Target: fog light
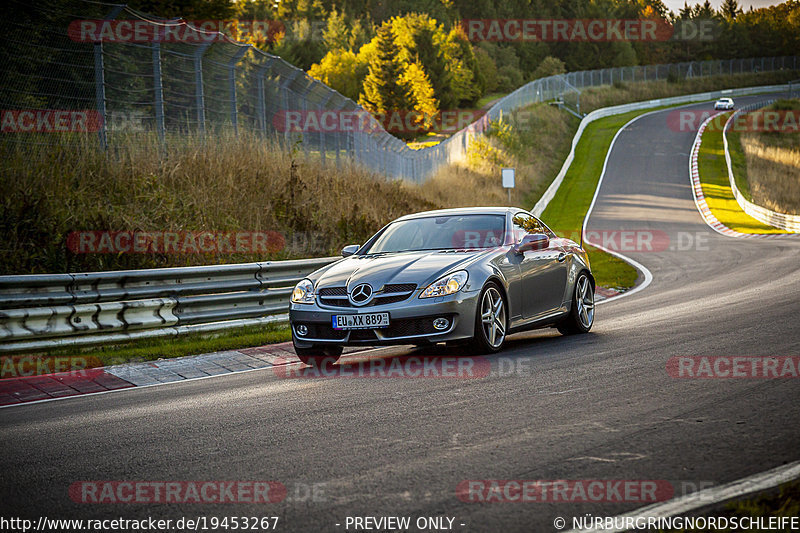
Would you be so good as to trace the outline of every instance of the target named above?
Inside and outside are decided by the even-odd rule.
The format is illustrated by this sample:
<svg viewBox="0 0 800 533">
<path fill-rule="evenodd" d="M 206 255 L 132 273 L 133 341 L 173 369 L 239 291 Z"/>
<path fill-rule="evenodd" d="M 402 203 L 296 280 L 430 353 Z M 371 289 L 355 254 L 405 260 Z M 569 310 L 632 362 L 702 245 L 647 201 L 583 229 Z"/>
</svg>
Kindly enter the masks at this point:
<svg viewBox="0 0 800 533">
<path fill-rule="evenodd" d="M 295 328 L 296 333 L 300 336 L 306 336 L 308 333 L 308 329 L 306 325 L 297 325 Z"/>
<path fill-rule="evenodd" d="M 433 321 L 433 327 L 437 330 L 444 330 L 448 328 L 449 324 L 450 324 L 448 319 L 444 318 L 438 318 Z"/>
</svg>

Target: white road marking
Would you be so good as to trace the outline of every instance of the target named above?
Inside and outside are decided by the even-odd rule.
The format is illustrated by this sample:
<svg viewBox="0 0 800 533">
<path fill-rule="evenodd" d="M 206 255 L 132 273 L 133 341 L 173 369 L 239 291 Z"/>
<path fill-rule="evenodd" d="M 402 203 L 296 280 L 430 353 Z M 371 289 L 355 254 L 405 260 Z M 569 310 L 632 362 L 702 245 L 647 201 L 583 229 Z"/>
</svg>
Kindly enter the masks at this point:
<svg viewBox="0 0 800 533">
<path fill-rule="evenodd" d="M 643 117 L 664 111 L 660 109 L 638 115 L 619 128 L 612 140 L 605 158 L 602 171 L 589 208 L 584 218 L 581 234 L 585 242 L 605 252 L 630 264 L 645 276 L 643 282 L 631 290 L 621 293 L 612 297 L 597 301 L 596 305 L 619 300 L 619 299 L 636 293 L 646 288 L 652 282 L 653 278 L 652 273 L 642 264 L 618 252 L 609 249 L 601 245 L 589 241 L 586 237 L 586 230 L 589 220 L 598 197 L 601 186 L 606 173 L 608 162 L 618 136 L 629 126 L 634 122 Z"/>
<path fill-rule="evenodd" d="M 615 519 L 620 522 L 627 518 L 647 517 L 664 518 L 682 514 L 700 508 L 743 496 L 752 493 L 762 491 L 793 480 L 800 477 L 800 460 L 785 465 L 722 485 L 702 490 L 664 502 L 658 503 L 638 509 L 628 514 L 618 515 Z M 606 533 L 621 533 L 627 529 L 598 529 L 590 528 L 586 529 L 570 530 L 565 533 L 585 533 L 599 531 Z"/>
</svg>

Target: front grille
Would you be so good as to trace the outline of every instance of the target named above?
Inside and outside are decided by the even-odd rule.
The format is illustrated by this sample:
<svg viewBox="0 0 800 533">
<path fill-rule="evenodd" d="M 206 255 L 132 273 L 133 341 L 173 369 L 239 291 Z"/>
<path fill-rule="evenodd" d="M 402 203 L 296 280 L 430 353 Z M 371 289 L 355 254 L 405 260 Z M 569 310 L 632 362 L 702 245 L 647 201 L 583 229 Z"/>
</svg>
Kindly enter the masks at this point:
<svg viewBox="0 0 800 533">
<path fill-rule="evenodd" d="M 319 289 L 320 296 L 347 296 L 347 291 L 346 287 L 328 287 Z"/>
<path fill-rule="evenodd" d="M 416 284 L 388 284 L 384 286 L 383 291 L 385 293 L 402 293 L 414 291 L 416 288 Z"/>
<path fill-rule="evenodd" d="M 382 305 L 394 303 L 402 301 L 407 299 L 409 295 L 403 294 L 397 294 L 399 295 L 378 296 L 373 300 L 372 305 Z"/>
<path fill-rule="evenodd" d="M 351 330 L 349 341 L 376 341 L 377 338 L 373 330 L 362 330 Z"/>
<path fill-rule="evenodd" d="M 322 305 L 326 306 L 337 307 L 344 307 L 349 308 L 354 306 L 351 303 L 348 299 L 340 299 L 326 298 L 320 297 L 319 301 Z"/>
<path fill-rule="evenodd" d="M 376 293 L 372 301 L 364 306 L 357 306 L 362 308 L 380 305 L 395 303 L 408 299 L 416 288 L 416 284 L 406 283 L 408 284 L 388 284 L 384 286 L 382 292 Z M 324 306 L 332 307 L 349 308 L 357 307 L 352 304 L 347 297 L 347 291 L 346 287 L 328 287 L 319 289 L 318 293 L 319 297 L 319 303 Z"/>
</svg>

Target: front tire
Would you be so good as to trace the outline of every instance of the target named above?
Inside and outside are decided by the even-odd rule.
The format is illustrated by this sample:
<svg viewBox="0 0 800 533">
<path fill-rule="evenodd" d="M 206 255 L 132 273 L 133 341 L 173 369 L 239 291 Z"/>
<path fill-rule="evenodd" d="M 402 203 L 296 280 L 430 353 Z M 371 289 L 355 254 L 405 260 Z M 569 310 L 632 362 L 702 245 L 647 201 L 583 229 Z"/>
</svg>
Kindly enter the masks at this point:
<svg viewBox="0 0 800 533">
<path fill-rule="evenodd" d="M 326 365 L 335 363 L 340 357 L 343 351 L 343 347 L 334 345 L 328 346 L 314 346 L 307 348 L 302 348 L 297 346 L 293 338 L 293 346 L 296 354 L 303 363 L 310 366 L 321 367 Z"/>
<path fill-rule="evenodd" d="M 571 310 L 567 318 L 556 327 L 562 334 L 566 335 L 586 333 L 591 329 L 594 319 L 594 287 L 586 272 L 581 272 L 576 280 L 572 302 Z"/>
<path fill-rule="evenodd" d="M 502 350 L 506 337 L 507 323 L 507 306 L 499 286 L 493 282 L 489 282 L 482 290 L 478 299 L 478 307 L 476 312 L 474 336 L 471 343 L 472 352 L 480 353 L 494 353 Z"/>
</svg>

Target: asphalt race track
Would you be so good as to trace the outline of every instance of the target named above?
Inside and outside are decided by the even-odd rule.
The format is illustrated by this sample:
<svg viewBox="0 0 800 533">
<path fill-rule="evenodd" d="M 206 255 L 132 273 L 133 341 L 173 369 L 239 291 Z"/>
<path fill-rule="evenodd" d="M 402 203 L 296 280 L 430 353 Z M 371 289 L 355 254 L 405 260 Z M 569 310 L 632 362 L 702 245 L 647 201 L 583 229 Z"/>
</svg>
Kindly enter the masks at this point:
<svg viewBox="0 0 800 533">
<path fill-rule="evenodd" d="M 800 356 L 800 240 L 733 239 L 714 233 L 702 220 L 693 203 L 688 176 L 688 154 L 696 132 L 667 128 L 667 109 L 636 120 L 618 136 L 588 229 L 593 230 L 652 230 L 665 233 L 670 241 L 664 250 L 624 252 L 650 269 L 655 279 L 644 291 L 598 307 L 596 324 L 589 336 L 563 337 L 553 329 L 513 336 L 501 356 L 492 356 L 492 373 L 475 379 L 287 379 L 269 369 L 169 385 L 0 409 L 3 516 L 64 518 L 115 517 L 279 516 L 277 531 L 344 531 L 347 516 L 386 516 L 452 517 L 454 530 L 554 532 L 554 518 L 593 515 L 612 516 L 642 506 L 636 502 L 532 502 L 474 503 L 461 501 L 455 494 L 460 481 L 480 479 L 573 480 L 667 480 L 678 494 L 688 488 L 723 484 L 800 458 L 800 379 L 676 379 L 667 374 L 667 360 L 677 356 Z M 67 495 L 71 483 L 84 480 L 273 480 L 287 486 L 288 497 L 276 504 L 77 504 Z M 430 353 L 417 348 L 382 350 L 379 357 Z M 369 356 L 363 353 L 342 358 L 341 365 L 351 365 Z M 710 102 L 687 109 L 712 109 Z M 758 99 L 737 98 L 740 105 Z"/>
</svg>

